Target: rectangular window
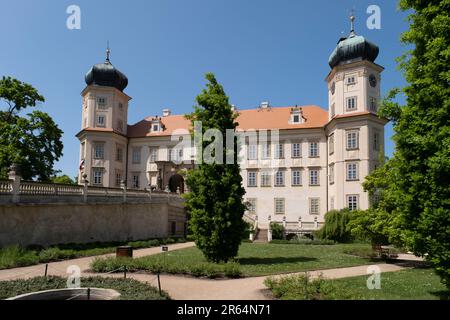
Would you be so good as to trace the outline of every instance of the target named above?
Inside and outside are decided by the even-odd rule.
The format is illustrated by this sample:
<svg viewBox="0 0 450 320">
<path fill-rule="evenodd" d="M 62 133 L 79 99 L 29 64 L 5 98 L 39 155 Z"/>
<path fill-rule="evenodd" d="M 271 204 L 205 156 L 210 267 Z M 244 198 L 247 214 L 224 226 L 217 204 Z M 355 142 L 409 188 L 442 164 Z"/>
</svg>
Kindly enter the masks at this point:
<svg viewBox="0 0 450 320">
<path fill-rule="evenodd" d="M 105 154 L 104 153 L 104 143 L 95 143 L 94 146 L 94 159 L 104 159 Z"/>
<path fill-rule="evenodd" d="M 158 124 L 154 124 L 152 128 L 153 133 L 154 132 L 158 132 L 159 130 L 159 125 Z"/>
<path fill-rule="evenodd" d="M 358 210 L 359 206 L 359 196 L 357 195 L 347 195 L 347 206 L 350 211 Z"/>
<path fill-rule="evenodd" d="M 379 151 L 380 149 L 380 133 L 378 132 L 374 132 L 373 135 L 373 148 L 375 151 Z"/>
<path fill-rule="evenodd" d="M 277 144 L 275 150 L 275 159 L 283 159 L 284 157 L 284 145 L 282 144 Z"/>
<path fill-rule="evenodd" d="M 301 144 L 299 143 L 293 143 L 292 146 L 292 158 L 300 158 L 301 156 Z"/>
<path fill-rule="evenodd" d="M 347 180 L 350 181 L 354 181 L 359 179 L 358 174 L 358 163 L 353 162 L 351 163 L 347 163 L 346 168 L 347 166 Z"/>
<path fill-rule="evenodd" d="M 150 162 L 153 163 L 157 161 L 158 161 L 158 153 L 159 149 L 155 147 L 151 147 L 153 148 L 150 148 Z"/>
<path fill-rule="evenodd" d="M 351 85 L 356 83 L 356 77 L 354 76 L 350 76 L 348 77 L 347 78 L 347 85 Z"/>
<path fill-rule="evenodd" d="M 97 104 L 98 102 L 99 107 L 105 106 L 107 103 L 107 102 L 106 98 L 102 97 L 98 97 L 97 100 Z"/>
<path fill-rule="evenodd" d="M 334 168 L 334 164 L 331 164 L 329 167 L 329 183 L 332 184 L 334 183 L 334 175 L 335 177 Z"/>
<path fill-rule="evenodd" d="M 103 175 L 103 169 L 99 168 L 94 168 L 93 171 L 93 181 L 94 185 L 102 185 L 103 183 L 103 179 L 102 181 Z"/>
<path fill-rule="evenodd" d="M 120 172 L 116 172 L 115 183 L 116 187 L 121 187 L 122 179 L 122 174 Z"/>
<path fill-rule="evenodd" d="M 359 132 L 357 131 L 349 131 L 346 133 L 347 141 L 347 150 L 351 150 L 358 149 L 359 147 Z"/>
<path fill-rule="evenodd" d="M 248 173 L 248 187 L 256 187 L 257 185 L 257 172 L 251 171 L 249 172 Z"/>
<path fill-rule="evenodd" d="M 376 98 L 372 97 L 370 97 L 369 104 L 369 110 L 372 112 L 377 112 L 378 107 L 378 103 Z"/>
<path fill-rule="evenodd" d="M 309 182 L 310 186 L 318 186 L 319 184 L 319 170 L 317 169 L 310 169 L 309 172 Z"/>
<path fill-rule="evenodd" d="M 271 172 L 266 171 L 262 171 L 264 172 L 261 172 L 261 186 L 266 187 L 270 187 L 271 185 Z"/>
<path fill-rule="evenodd" d="M 178 163 L 183 161 L 183 149 L 179 148 L 171 148 L 169 154 L 169 161 L 176 162 Z"/>
<path fill-rule="evenodd" d="M 123 110 L 123 104 L 121 103 L 119 103 L 118 106 L 120 110 Z"/>
<path fill-rule="evenodd" d="M 263 143 L 262 146 L 262 159 L 270 159 L 271 157 L 271 151 L 270 144 L 268 143 Z"/>
<path fill-rule="evenodd" d="M 331 110 L 330 115 L 331 113 L 331 117 L 332 119 L 335 115 L 335 104 L 334 102 L 331 106 Z"/>
<path fill-rule="evenodd" d="M 117 125 L 116 129 L 117 131 L 122 132 L 124 131 L 124 127 L 123 122 L 122 120 L 117 120 Z"/>
<path fill-rule="evenodd" d="M 97 126 L 101 127 L 105 127 L 106 123 L 106 116 L 104 115 L 98 115 L 97 118 Z"/>
<path fill-rule="evenodd" d="M 320 198 L 309 198 L 309 210 L 311 215 L 316 215 L 320 214 Z"/>
<path fill-rule="evenodd" d="M 132 163 L 135 164 L 140 164 L 141 162 L 141 148 L 139 147 L 137 147 L 132 149 Z"/>
<path fill-rule="evenodd" d="M 85 142 L 82 142 L 81 145 L 81 159 L 85 159 L 85 146 L 86 146 Z"/>
<path fill-rule="evenodd" d="M 301 181 L 301 170 L 297 169 L 293 169 L 295 170 L 292 170 L 292 186 L 301 186 L 302 182 Z"/>
<path fill-rule="evenodd" d="M 353 111 L 357 109 L 357 97 L 350 97 L 346 99 L 346 107 L 347 111 Z"/>
<path fill-rule="evenodd" d="M 309 146 L 309 157 L 311 158 L 318 157 L 319 155 L 319 153 L 318 142 L 311 142 Z"/>
<path fill-rule="evenodd" d="M 132 180 L 132 184 L 133 188 L 138 189 L 140 188 L 140 177 L 139 173 L 135 173 L 134 175 L 133 173 Z"/>
<path fill-rule="evenodd" d="M 121 162 L 123 161 L 123 148 L 121 147 L 117 147 L 116 150 L 116 161 Z"/>
<path fill-rule="evenodd" d="M 293 123 L 299 123 L 300 121 L 300 116 L 298 115 L 294 115 L 293 118 Z"/>
<path fill-rule="evenodd" d="M 256 214 L 256 210 L 257 200 L 256 198 L 248 198 L 247 200 L 248 204 L 248 208 L 247 209 L 248 213 L 252 214 Z"/>
<path fill-rule="evenodd" d="M 283 186 L 285 185 L 284 181 L 285 175 L 284 171 L 277 171 L 275 177 L 275 186 Z"/>
<path fill-rule="evenodd" d="M 285 199 L 283 198 L 275 198 L 274 203 L 275 201 L 275 214 L 277 215 L 281 215 L 285 213 Z"/>
<path fill-rule="evenodd" d="M 329 136 L 329 153 L 331 156 L 334 152 L 334 141 L 335 141 L 334 137 L 334 133 Z"/>
<path fill-rule="evenodd" d="M 248 160 L 256 160 L 257 158 L 257 154 L 258 146 L 253 144 L 250 144 L 247 146 L 248 150 Z"/>
<path fill-rule="evenodd" d="M 330 200 L 330 210 L 334 210 L 335 208 L 334 201 L 334 197 L 331 197 Z"/>
</svg>

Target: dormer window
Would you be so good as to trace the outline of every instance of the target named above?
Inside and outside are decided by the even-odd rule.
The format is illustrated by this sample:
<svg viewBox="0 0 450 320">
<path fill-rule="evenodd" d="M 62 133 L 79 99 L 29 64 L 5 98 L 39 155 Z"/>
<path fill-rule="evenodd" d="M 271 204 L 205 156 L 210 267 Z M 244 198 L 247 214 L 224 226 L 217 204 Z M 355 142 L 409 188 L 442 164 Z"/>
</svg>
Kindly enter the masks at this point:
<svg viewBox="0 0 450 320">
<path fill-rule="evenodd" d="M 156 118 L 152 120 L 151 128 L 151 132 L 161 132 L 163 130 L 163 126 L 159 117 Z"/>
<path fill-rule="evenodd" d="M 304 122 L 303 113 L 301 108 L 297 107 L 291 109 L 291 116 L 290 123 L 293 124 L 299 124 Z"/>
</svg>

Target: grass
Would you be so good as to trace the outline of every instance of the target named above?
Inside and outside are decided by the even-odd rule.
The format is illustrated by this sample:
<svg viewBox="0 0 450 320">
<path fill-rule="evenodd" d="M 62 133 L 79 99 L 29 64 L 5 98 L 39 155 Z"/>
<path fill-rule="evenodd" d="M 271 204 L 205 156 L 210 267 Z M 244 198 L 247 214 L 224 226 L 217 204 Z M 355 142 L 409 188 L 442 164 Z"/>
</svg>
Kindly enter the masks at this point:
<svg viewBox="0 0 450 320">
<path fill-rule="evenodd" d="M 126 267 L 130 271 L 161 272 L 175 274 L 186 274 L 198 277 L 202 276 L 211 278 L 224 277 L 257 276 L 304 271 L 354 266 L 372 263 L 370 259 L 352 255 L 346 254 L 345 250 L 359 249 L 369 247 L 368 244 L 309 245 L 275 244 L 261 244 L 243 243 L 240 248 L 238 257 L 232 262 L 218 264 L 207 262 L 200 250 L 195 247 L 134 259 L 98 258 L 90 266 L 96 272 L 109 272 Z"/>
<path fill-rule="evenodd" d="M 113 289 L 117 291 L 121 294 L 120 300 L 165 300 L 170 299 L 166 292 L 162 292 L 162 296 L 160 296 L 157 289 L 149 285 L 133 279 L 121 279 L 97 277 L 81 278 L 81 286 L 84 288 L 98 288 Z M 56 277 L 51 277 L 47 278 L 43 277 L 38 277 L 26 280 L 0 281 L 0 300 L 32 292 L 56 289 L 62 289 L 67 288 L 67 279 Z"/>
<path fill-rule="evenodd" d="M 436 275 L 432 269 L 424 268 L 426 269 L 412 269 L 381 274 L 381 289 L 368 290 L 367 285 L 368 276 L 362 276 L 332 280 L 324 280 L 322 279 L 311 281 L 307 287 L 304 276 L 290 276 L 279 279 L 275 279 L 271 278 L 266 280 L 266 284 L 276 298 L 284 300 L 304 300 L 306 296 L 309 299 L 334 300 L 427 300 L 449 299 L 450 293 L 440 281 L 440 277 Z M 309 295 L 312 291 L 316 295 Z"/>
<path fill-rule="evenodd" d="M 184 239 L 154 239 L 141 241 L 123 242 L 109 242 L 99 243 L 101 242 L 82 244 L 68 244 L 52 246 L 48 248 L 44 248 L 40 246 L 30 246 L 26 249 L 19 246 L 15 246 L 0 248 L 0 270 L 5 269 L 28 266 L 37 264 L 91 256 L 107 254 L 115 252 L 117 246 L 128 245 L 135 249 L 152 247 L 179 242 L 184 242 Z"/>
</svg>

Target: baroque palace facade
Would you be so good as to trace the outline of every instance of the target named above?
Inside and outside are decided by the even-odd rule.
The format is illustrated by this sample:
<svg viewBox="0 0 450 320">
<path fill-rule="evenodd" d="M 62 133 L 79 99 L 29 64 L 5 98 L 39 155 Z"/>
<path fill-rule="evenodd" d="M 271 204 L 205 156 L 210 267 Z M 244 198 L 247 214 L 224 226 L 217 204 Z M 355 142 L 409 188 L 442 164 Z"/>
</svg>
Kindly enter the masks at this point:
<svg viewBox="0 0 450 320">
<path fill-rule="evenodd" d="M 380 75 L 384 68 L 375 63 L 379 50 L 377 46 L 354 32 L 352 18 L 352 30 L 348 37 L 340 39 L 329 60 L 331 70 L 326 78 L 329 100 L 328 111 L 317 106 L 302 106 L 274 107 L 265 101 L 258 108 L 245 110 L 236 109 L 238 116 L 239 130 L 254 130 L 258 132 L 277 130 L 279 134 L 276 141 L 269 138 L 267 143 L 245 143 L 243 149 L 246 155 L 241 165 L 244 186 L 247 192 L 246 199 L 251 205 L 247 214 L 258 219 L 261 229 L 271 221 L 282 222 L 308 230 L 317 229 L 323 222 L 325 212 L 335 209 L 368 209 L 370 202 L 369 196 L 362 188 L 363 179 L 378 165 L 380 157 L 384 155 L 384 127 L 387 120 L 377 117 L 377 108 L 380 97 Z M 186 189 L 180 170 L 194 168 L 192 151 L 177 147 L 179 139 L 172 139 L 172 135 L 189 136 L 190 122 L 182 115 L 172 115 L 169 109 L 164 109 L 161 116 L 148 117 L 133 125 L 126 125 L 130 98 L 124 91 L 128 83 L 127 77 L 111 64 L 108 49 L 106 62 L 91 67 L 85 78 L 87 85 L 83 92 L 82 129 L 77 135 L 80 141 L 80 184 L 86 178 L 90 185 L 117 188 L 125 185 L 129 188 L 167 190 L 184 193 Z"/>
</svg>

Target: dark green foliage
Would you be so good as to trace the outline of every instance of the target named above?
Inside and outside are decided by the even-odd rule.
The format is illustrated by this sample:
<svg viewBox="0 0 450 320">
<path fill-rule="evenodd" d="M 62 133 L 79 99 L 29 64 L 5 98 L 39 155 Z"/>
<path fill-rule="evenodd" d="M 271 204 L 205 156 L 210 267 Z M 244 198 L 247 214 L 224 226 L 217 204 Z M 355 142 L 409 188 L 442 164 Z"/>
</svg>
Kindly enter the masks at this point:
<svg viewBox="0 0 450 320">
<path fill-rule="evenodd" d="M 209 261 L 218 262 L 227 261 L 237 255 L 245 228 L 245 224 L 242 218 L 246 208 L 243 199 L 245 191 L 242 185 L 242 179 L 238 162 L 238 154 L 237 143 L 234 148 L 234 164 L 226 164 L 226 157 L 232 150 L 228 150 L 223 146 L 215 150 L 217 156 L 222 163 L 208 163 L 201 161 L 203 152 L 211 142 L 203 141 L 201 150 L 196 151 L 200 161 L 196 168 L 188 172 L 186 181 L 190 191 L 186 196 L 186 205 L 190 215 L 189 226 L 197 246 Z M 219 130 L 225 142 L 226 129 L 236 130 L 237 124 L 235 120 L 237 116 L 232 110 L 227 97 L 222 87 L 212 74 L 207 74 L 206 78 L 209 82 L 206 89 L 197 97 L 198 106 L 196 106 L 194 112 L 188 117 L 193 123 L 197 121 L 202 123 L 202 133 L 209 129 L 215 129 Z M 220 150 L 224 151 L 220 157 Z"/>
<path fill-rule="evenodd" d="M 329 212 L 325 214 L 325 223 L 323 227 L 317 232 L 317 236 L 321 239 L 330 240 L 340 243 L 345 243 L 349 242 L 353 240 L 351 233 L 348 227 L 348 224 L 352 217 L 354 213 L 347 209 L 340 210 L 334 210 Z"/>
<path fill-rule="evenodd" d="M 408 85 L 401 90 L 397 89 L 392 91 L 380 111 L 381 115 L 393 121 L 395 134 L 393 138 L 396 144 L 394 156 L 384 167 L 377 170 L 367 179 L 366 188 L 373 195 L 378 195 L 379 201 L 374 205 L 373 218 L 380 227 L 376 229 L 387 236 L 391 242 L 398 243 L 408 248 L 418 255 L 426 255 L 426 259 L 433 263 L 434 267 L 446 285 L 450 288 L 450 121 L 450 31 L 449 0 L 432 1 L 400 0 L 400 7 L 404 10 L 411 10 L 409 15 L 410 29 L 402 35 L 402 42 L 413 46 L 399 61 Z M 402 106 L 392 100 L 399 91 L 406 95 L 406 105 Z"/>
<path fill-rule="evenodd" d="M 284 226 L 278 223 L 272 222 L 270 224 L 270 228 L 272 232 L 272 239 L 275 240 L 279 240 L 284 239 L 284 235 L 285 231 Z"/>
<path fill-rule="evenodd" d="M 293 238 L 295 239 L 287 240 L 280 240 L 276 239 L 271 241 L 270 243 L 273 244 L 289 244 L 308 245 L 334 245 L 335 243 L 334 241 L 330 240 L 322 240 L 318 239 L 314 240 L 310 239 L 303 239 Z"/>
<path fill-rule="evenodd" d="M 51 178 L 51 182 L 58 184 L 62 184 L 77 185 L 77 180 L 75 179 L 73 179 L 66 175 L 58 175 L 60 176 L 55 176 Z"/>
<path fill-rule="evenodd" d="M 118 291 L 121 295 L 119 300 L 166 300 L 170 298 L 164 291 L 161 297 L 157 289 L 145 283 L 143 283 L 133 279 L 118 279 L 99 277 L 81 278 L 81 288 L 97 288 L 112 289 Z M 67 279 L 58 277 L 38 277 L 26 280 L 0 281 L 0 299 L 4 299 L 28 293 L 39 291 L 67 288 Z"/>
<path fill-rule="evenodd" d="M 21 168 L 21 174 L 24 180 L 30 180 L 37 177 L 40 180 L 48 181 L 54 174 L 53 166 L 55 162 L 59 160 L 62 155 L 63 146 L 61 141 L 63 133 L 48 114 L 41 111 L 34 111 L 28 114 L 24 117 L 19 116 L 18 113 L 28 107 L 33 107 L 46 100 L 32 86 L 9 77 L 3 77 L 0 81 L 0 102 L 6 102 L 6 111 L 0 111 L 0 178 L 7 178 L 9 167 L 14 163 L 19 164 Z"/>
</svg>

